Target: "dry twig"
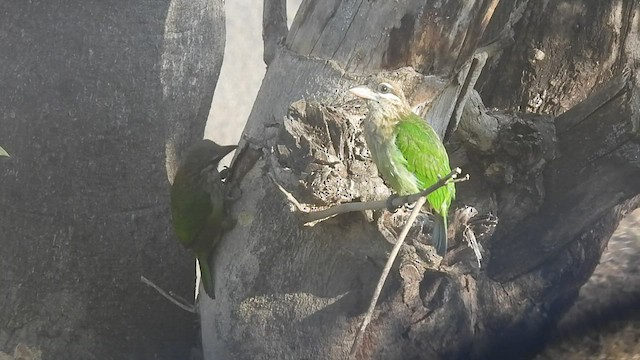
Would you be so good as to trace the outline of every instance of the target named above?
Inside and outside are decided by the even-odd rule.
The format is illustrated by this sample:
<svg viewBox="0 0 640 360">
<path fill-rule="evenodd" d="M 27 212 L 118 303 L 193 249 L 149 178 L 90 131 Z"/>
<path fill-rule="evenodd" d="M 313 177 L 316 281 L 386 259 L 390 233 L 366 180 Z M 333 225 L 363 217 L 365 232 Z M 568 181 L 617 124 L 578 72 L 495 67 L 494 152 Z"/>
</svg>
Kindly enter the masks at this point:
<svg viewBox="0 0 640 360">
<path fill-rule="evenodd" d="M 426 201 L 426 197 L 423 196 L 417 200 L 413 209 L 389 256 L 376 287 L 369 306 L 362 323 L 358 330 L 350 351 L 350 355 L 352 358 L 355 354 L 362 337 L 371 319 L 380 294 L 385 282 L 397 255 L 412 225 L 420 211 L 420 210 Z"/>
<path fill-rule="evenodd" d="M 184 299 L 179 299 L 174 295 L 169 294 L 162 289 L 151 281 L 145 277 L 141 275 L 140 279 L 142 282 L 156 290 L 158 293 L 176 305 L 184 310 L 195 314 L 196 310 L 195 305 L 189 304 L 188 305 Z"/>
<path fill-rule="evenodd" d="M 468 180 L 468 175 L 461 178 L 456 178 L 461 172 L 461 168 L 455 168 L 448 174 L 433 185 L 419 193 L 402 196 L 393 195 L 385 200 L 370 201 L 364 202 L 353 202 L 340 204 L 318 211 L 310 211 L 307 207 L 303 205 L 290 193 L 279 184 L 271 174 L 268 174 L 276 186 L 296 209 L 300 214 L 301 219 L 306 226 L 312 226 L 322 221 L 340 214 L 359 211 L 370 210 L 378 210 L 385 209 L 394 210 L 406 204 L 413 203 L 438 189 L 449 182 L 460 182 Z"/>
</svg>

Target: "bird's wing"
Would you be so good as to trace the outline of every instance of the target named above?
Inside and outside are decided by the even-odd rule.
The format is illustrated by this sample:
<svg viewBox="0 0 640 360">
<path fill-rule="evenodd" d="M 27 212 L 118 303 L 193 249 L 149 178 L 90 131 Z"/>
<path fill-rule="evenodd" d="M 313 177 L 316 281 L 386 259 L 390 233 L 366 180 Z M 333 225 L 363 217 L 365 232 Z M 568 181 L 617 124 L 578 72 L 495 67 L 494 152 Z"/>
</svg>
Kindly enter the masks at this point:
<svg viewBox="0 0 640 360">
<path fill-rule="evenodd" d="M 398 123 L 396 127 L 396 145 L 407 162 L 407 167 L 410 172 L 414 173 L 420 182 L 423 189 L 432 185 L 450 172 L 450 167 L 447 153 L 438 136 L 428 123 L 416 115 L 412 114 L 406 119 Z M 439 189 L 428 196 L 429 204 L 439 212 L 443 210 L 442 206 L 448 207 L 455 194 L 454 184 L 450 184 Z"/>
<path fill-rule="evenodd" d="M 177 234 L 184 246 L 189 248 L 199 232 L 204 228 L 212 211 L 212 206 L 210 197 L 208 193 L 197 186 L 187 179 L 182 179 L 183 175 L 178 173 L 171 188 L 171 201 L 172 215 L 174 227 Z"/>
</svg>

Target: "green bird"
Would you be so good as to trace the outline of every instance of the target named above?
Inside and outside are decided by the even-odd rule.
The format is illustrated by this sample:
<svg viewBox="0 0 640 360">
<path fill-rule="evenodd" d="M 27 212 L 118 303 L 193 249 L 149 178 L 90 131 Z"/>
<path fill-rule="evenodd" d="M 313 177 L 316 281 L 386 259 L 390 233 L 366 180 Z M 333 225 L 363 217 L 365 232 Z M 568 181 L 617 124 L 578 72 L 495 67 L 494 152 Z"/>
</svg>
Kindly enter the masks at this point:
<svg viewBox="0 0 640 360">
<path fill-rule="evenodd" d="M 350 89 L 351 93 L 366 100 L 369 112 L 364 122 L 364 136 L 374 162 L 385 181 L 400 195 L 414 194 L 432 185 L 451 171 L 447 152 L 435 130 L 423 119 L 414 113 L 405 97 L 400 85 L 390 80 L 377 80 L 371 87 L 361 86 Z M 427 195 L 427 201 L 436 217 L 432 237 L 434 246 L 439 255 L 444 256 L 447 249 L 447 213 L 455 194 L 455 187 L 452 182 Z"/>
<path fill-rule="evenodd" d="M 235 145 L 221 146 L 210 140 L 201 140 L 191 147 L 182 161 L 178 169 L 171 187 L 171 207 L 173 224 L 175 231 L 183 246 L 193 251 L 199 263 L 202 283 L 204 289 L 208 296 L 215 300 L 214 279 L 210 266 L 210 257 L 214 249 L 221 239 L 223 234 L 229 227 L 225 207 L 225 187 L 218 169 L 219 162 L 228 154 L 235 149 Z"/>
</svg>

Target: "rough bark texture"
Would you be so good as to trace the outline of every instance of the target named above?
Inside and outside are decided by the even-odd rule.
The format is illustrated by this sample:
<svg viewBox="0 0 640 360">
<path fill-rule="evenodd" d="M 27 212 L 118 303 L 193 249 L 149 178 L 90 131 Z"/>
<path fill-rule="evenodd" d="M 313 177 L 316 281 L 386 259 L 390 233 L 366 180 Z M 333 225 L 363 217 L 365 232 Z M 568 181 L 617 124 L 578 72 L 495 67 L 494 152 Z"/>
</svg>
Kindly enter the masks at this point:
<svg viewBox="0 0 640 360">
<path fill-rule="evenodd" d="M 536 358 L 536 360 L 545 360 L 564 359 L 568 360 L 623 359 L 631 359 L 640 353 L 640 344 L 637 340 L 640 329 L 640 313 L 638 309 L 640 302 L 640 273 L 637 268 L 640 261 L 640 208 L 627 214 L 611 237 L 596 269 L 588 281 L 580 290 L 580 295 L 568 313 L 564 315 L 550 339 L 550 342 Z"/>
<path fill-rule="evenodd" d="M 263 16 L 262 20 L 263 26 L 262 36 L 264 45 L 263 56 L 264 63 L 268 66 L 274 58 L 276 53 L 286 36 L 288 31 L 287 22 L 287 0 L 267 0 L 263 2 Z"/>
<path fill-rule="evenodd" d="M 141 274 L 187 298 L 193 296 L 193 261 L 174 238 L 169 219 L 168 188 L 175 166 L 175 160 L 186 146 L 202 136 L 225 45 L 223 1 L 162 1 L 126 3 L 114 1 L 7 1 L 0 4 L 0 81 L 4 93 L 0 102 L 0 141 L 13 156 L 0 164 L 0 350 L 11 353 L 17 345 L 40 349 L 44 359 L 172 359 L 187 358 L 195 338 L 193 318 L 139 282 Z"/>
<path fill-rule="evenodd" d="M 261 159 L 238 156 L 236 164 L 251 165 L 246 177 L 239 183 L 244 195 L 231 209 L 239 224 L 220 244 L 215 260 L 219 297 L 214 301 L 203 299 L 201 317 L 205 356 L 209 359 L 304 358 L 345 358 L 404 212 L 344 215 L 312 227 L 303 227 L 268 177 L 269 173 L 302 201 L 320 206 L 336 202 L 381 197 L 388 193 L 370 161 L 358 131 L 364 108 L 345 93 L 349 87 L 363 81 L 364 75 L 386 71 L 389 76 L 401 78 L 411 103 L 422 106 L 428 118 L 443 134 L 451 119 L 457 121 L 454 105 L 441 117 L 428 116 L 445 103 L 460 104 L 457 130 L 449 134 L 450 161 L 471 174 L 471 181 L 459 185 L 456 206 L 471 205 L 480 213 L 473 228 L 480 236 L 485 261 L 481 270 L 459 240 L 440 264 L 427 245 L 428 239 L 415 229 L 390 278 L 356 358 L 393 359 L 512 357 L 542 342 L 545 333 L 569 305 L 594 268 L 621 214 L 637 206 L 640 183 L 631 180 L 639 176 L 637 129 L 639 104 L 637 27 L 639 6 L 635 1 L 605 5 L 586 3 L 592 18 L 580 31 L 591 34 L 608 32 L 615 52 L 583 34 L 571 40 L 575 47 L 614 55 L 606 67 L 583 67 L 579 77 L 564 72 L 547 74 L 544 96 L 522 97 L 538 91 L 539 73 L 574 68 L 586 61 L 583 53 L 566 50 L 564 19 L 546 22 L 560 14 L 570 20 L 581 7 L 564 1 L 551 5 L 523 1 L 496 5 L 492 1 L 464 2 L 375 2 L 304 1 L 283 48 L 271 63 L 244 133 L 244 146 L 264 153 Z M 497 34 L 512 34 L 516 44 L 497 54 L 484 74 L 480 94 L 470 91 L 466 104 L 455 90 L 445 99 L 441 94 L 461 86 L 457 73 L 464 70 L 480 41 L 486 17 L 495 12 L 484 38 L 489 42 Z M 569 95 L 563 108 L 546 108 L 538 103 Z M 498 227 L 483 230 L 481 219 L 491 213 L 499 217 Z M 531 46 L 533 36 L 552 40 L 543 49 Z M 486 109 L 480 97 L 485 96 L 504 111 Z M 507 112 L 523 102 L 533 107 L 519 106 L 523 113 Z M 597 79 L 603 84 L 593 91 L 594 83 L 584 79 Z M 408 64 L 430 78 L 408 68 L 391 71 Z M 430 226 L 426 216 L 417 228 Z"/>
</svg>

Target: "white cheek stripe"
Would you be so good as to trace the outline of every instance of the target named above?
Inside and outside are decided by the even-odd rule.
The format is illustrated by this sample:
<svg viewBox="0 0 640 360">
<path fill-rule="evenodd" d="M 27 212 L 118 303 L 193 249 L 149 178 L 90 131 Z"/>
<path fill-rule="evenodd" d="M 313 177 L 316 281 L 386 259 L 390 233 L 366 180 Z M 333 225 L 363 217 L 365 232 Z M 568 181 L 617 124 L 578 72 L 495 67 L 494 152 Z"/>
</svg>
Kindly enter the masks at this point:
<svg viewBox="0 0 640 360">
<path fill-rule="evenodd" d="M 380 94 L 380 97 L 388 100 L 393 102 L 397 102 L 399 103 L 401 102 L 400 98 L 395 95 L 391 93 L 387 93 L 385 94 Z"/>
</svg>

